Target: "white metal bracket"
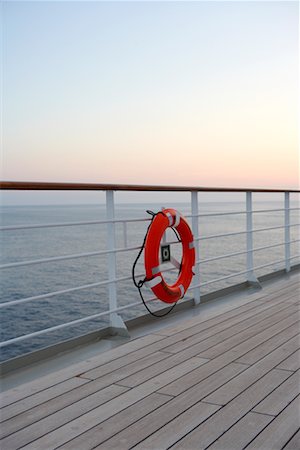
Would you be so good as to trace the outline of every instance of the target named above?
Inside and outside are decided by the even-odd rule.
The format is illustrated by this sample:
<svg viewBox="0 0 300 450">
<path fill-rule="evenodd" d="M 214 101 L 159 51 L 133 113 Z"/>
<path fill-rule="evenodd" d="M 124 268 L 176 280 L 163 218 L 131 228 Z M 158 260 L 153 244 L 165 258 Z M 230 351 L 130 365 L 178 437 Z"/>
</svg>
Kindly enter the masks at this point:
<svg viewBox="0 0 300 450">
<path fill-rule="evenodd" d="M 262 289 L 262 286 L 258 279 L 257 279 L 255 275 L 250 273 L 248 276 L 247 282 L 249 286 L 256 288 Z"/>
<path fill-rule="evenodd" d="M 181 264 L 177 259 L 172 256 L 171 255 L 170 262 L 175 268 L 179 270 L 181 268 Z"/>
<path fill-rule="evenodd" d="M 110 316 L 110 334 L 113 335 L 117 335 L 125 337 L 130 337 L 130 335 L 126 325 L 123 320 L 121 316 L 113 312 Z"/>
</svg>

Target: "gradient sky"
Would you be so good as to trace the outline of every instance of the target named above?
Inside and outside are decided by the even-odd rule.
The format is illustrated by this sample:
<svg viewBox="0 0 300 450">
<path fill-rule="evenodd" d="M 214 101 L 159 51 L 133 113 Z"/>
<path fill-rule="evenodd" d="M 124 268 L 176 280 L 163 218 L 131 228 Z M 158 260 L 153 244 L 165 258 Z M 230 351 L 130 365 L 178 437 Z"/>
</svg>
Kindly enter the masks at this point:
<svg viewBox="0 0 300 450">
<path fill-rule="evenodd" d="M 3 156 L 2 180 L 64 181 L 256 187 L 299 187 L 298 111 L 298 2 L 29 2 L 4 1 L 2 5 L 3 43 Z"/>
</svg>

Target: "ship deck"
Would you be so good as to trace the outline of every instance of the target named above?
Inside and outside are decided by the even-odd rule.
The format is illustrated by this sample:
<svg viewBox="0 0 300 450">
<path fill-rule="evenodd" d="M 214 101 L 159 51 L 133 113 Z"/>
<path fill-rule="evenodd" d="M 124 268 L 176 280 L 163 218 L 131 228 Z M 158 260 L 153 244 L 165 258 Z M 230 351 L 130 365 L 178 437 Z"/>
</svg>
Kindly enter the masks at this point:
<svg viewBox="0 0 300 450">
<path fill-rule="evenodd" d="M 299 369 L 300 365 L 299 314 L 299 271 L 283 277 L 278 281 L 231 302 L 224 311 L 215 309 L 210 315 L 200 314 L 164 326 L 109 350 L 6 391 L 2 395 L 1 449 L 91 449 L 206 449 L 300 449 Z"/>
</svg>

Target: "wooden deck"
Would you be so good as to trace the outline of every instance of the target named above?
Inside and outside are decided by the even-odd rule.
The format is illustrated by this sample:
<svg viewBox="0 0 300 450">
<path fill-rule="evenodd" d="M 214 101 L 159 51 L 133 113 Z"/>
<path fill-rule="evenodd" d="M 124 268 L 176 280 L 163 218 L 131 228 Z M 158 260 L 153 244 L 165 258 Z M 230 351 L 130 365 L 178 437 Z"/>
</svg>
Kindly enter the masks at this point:
<svg viewBox="0 0 300 450">
<path fill-rule="evenodd" d="M 208 319 L 196 317 L 134 340 L 90 359 L 6 392 L 2 395 L 1 434 L 1 449 L 84 449 L 206 449 L 300 449 L 299 369 L 300 365 L 299 316 L 298 312 L 299 294 L 299 275 L 295 274 L 246 298 L 244 302 Z"/>
</svg>

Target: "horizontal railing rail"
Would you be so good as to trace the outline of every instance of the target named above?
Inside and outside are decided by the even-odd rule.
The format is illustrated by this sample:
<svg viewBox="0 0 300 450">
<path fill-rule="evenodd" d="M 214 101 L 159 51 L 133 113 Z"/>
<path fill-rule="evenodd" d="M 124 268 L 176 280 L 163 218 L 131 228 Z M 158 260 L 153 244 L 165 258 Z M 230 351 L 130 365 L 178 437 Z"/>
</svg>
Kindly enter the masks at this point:
<svg viewBox="0 0 300 450">
<path fill-rule="evenodd" d="M 269 266 L 281 263 L 287 261 L 284 259 L 280 259 L 282 260 L 278 260 L 274 261 L 261 265 L 253 267 L 251 270 L 246 270 L 237 272 L 215 279 L 209 281 L 204 283 L 200 283 L 199 285 L 192 285 L 193 288 L 200 287 L 202 287 L 210 284 L 215 283 L 231 278 L 245 274 L 249 273 L 253 270 L 261 269 Z M 292 260 L 291 259 L 299 258 L 300 254 L 296 255 L 293 256 L 288 259 Z"/>
<path fill-rule="evenodd" d="M 233 278 L 246 275 L 246 281 L 257 283 L 255 271 L 271 266 L 275 266 L 283 263 L 287 273 L 291 268 L 291 261 L 300 258 L 299 254 L 291 256 L 290 251 L 291 245 L 300 242 L 300 239 L 291 239 L 291 229 L 300 225 L 299 223 L 290 223 L 290 211 L 299 211 L 299 207 L 290 207 L 290 193 L 300 193 L 297 189 L 286 190 L 282 189 L 236 188 L 181 186 L 151 186 L 118 184 L 64 183 L 22 182 L 2 181 L 0 185 L 0 189 L 7 190 L 74 191 L 106 191 L 106 220 L 55 222 L 37 224 L 5 225 L 0 227 L 1 232 L 17 232 L 22 230 L 43 229 L 61 227 L 74 227 L 97 225 L 106 225 L 107 248 L 103 250 L 37 258 L 20 261 L 14 261 L 0 265 L 1 270 L 51 263 L 56 263 L 68 260 L 101 256 L 107 256 L 108 278 L 104 280 L 23 298 L 0 302 L 0 308 L 9 307 L 103 286 L 108 286 L 109 290 L 108 296 L 109 306 L 107 310 L 82 318 L 6 340 L 0 344 L 3 347 L 45 334 L 109 315 L 111 327 L 117 326 L 120 322 L 119 312 L 141 305 L 141 300 L 119 307 L 116 287 L 117 283 L 130 280 L 132 275 L 117 277 L 117 266 L 116 255 L 125 252 L 138 251 L 142 249 L 140 245 L 128 245 L 127 232 L 127 224 L 134 223 L 150 223 L 151 217 L 121 218 L 115 218 L 114 191 L 140 191 L 189 192 L 191 196 L 191 214 L 186 214 L 187 219 L 191 219 L 196 253 L 195 274 L 193 282 L 189 290 L 189 299 L 193 298 L 196 304 L 200 302 L 200 292 L 201 288 Z M 199 212 L 198 207 L 199 201 L 198 192 L 241 193 L 246 193 L 245 209 L 236 211 Z M 206 235 L 199 235 L 199 219 L 213 217 L 227 217 L 245 214 L 246 225 L 244 230 Z M 205 258 L 200 257 L 199 242 L 236 236 L 245 237 L 246 249 Z M 205 281 L 201 280 L 201 264 L 246 255 L 245 269 Z M 252 209 L 252 193 L 279 193 L 284 194 L 284 208 Z M 253 235 L 257 233 L 284 229 L 284 241 L 273 244 L 254 247 L 253 242 Z M 284 225 L 257 228 L 253 227 L 253 214 L 283 213 Z M 253 258 L 254 253 L 280 246 L 284 247 L 284 258 L 258 265 L 254 265 Z M 115 225 L 123 225 L 123 246 L 116 247 L 115 232 Z M 161 269 L 163 273 L 179 270 L 175 267 Z M 180 244 L 180 241 L 165 240 L 164 244 Z M 156 298 L 150 297 L 145 302 L 153 302 Z M 136 278 L 143 278 L 145 273 L 140 273 Z"/>
<path fill-rule="evenodd" d="M 68 226 L 78 226 L 107 224 L 116 223 L 122 223 L 127 222 L 125 223 L 136 222 L 144 222 L 149 221 L 152 219 L 144 218 L 137 218 L 135 219 L 130 218 L 126 219 L 104 220 L 91 221 L 71 222 L 50 223 L 46 224 L 21 225 L 9 226 L 1 226 L 0 231 L 13 230 L 18 230 L 40 228 L 65 227 Z"/>
<path fill-rule="evenodd" d="M 43 258 L 35 260 L 29 260 L 4 264 L 0 265 L 0 269 L 7 269 L 24 266 L 34 265 L 48 262 L 50 263 L 59 261 L 63 261 L 73 259 L 83 258 L 93 256 L 97 256 L 106 255 L 110 253 L 116 253 L 139 250 L 143 247 L 139 246 L 133 246 L 131 247 L 117 248 L 113 250 L 107 250 L 68 255 L 55 257 Z M 217 260 L 226 258 L 245 254 L 249 252 L 248 250 L 226 254 L 211 258 L 197 261 L 197 263 L 211 262 Z M 252 251 L 258 251 L 285 245 L 285 241 L 281 243 L 255 248 L 253 248 Z M 166 241 L 166 245 L 175 244 L 179 244 L 179 241 Z M 289 241 L 289 244 L 300 242 L 300 239 L 296 240 Z M 177 270 L 175 268 L 171 270 Z M 1 302 L 0 307 L 1 309 Z"/>
<path fill-rule="evenodd" d="M 252 252 L 264 250 L 281 246 L 283 246 L 287 243 L 283 242 L 266 246 L 265 246 L 253 248 L 252 250 L 245 250 L 243 251 L 226 254 L 215 257 L 199 260 L 198 263 L 203 263 L 215 261 L 221 259 L 237 256 L 243 255 L 248 253 L 252 251 Z M 293 243 L 300 242 L 300 239 L 296 240 L 294 240 L 289 242 L 289 244 Z"/>
<path fill-rule="evenodd" d="M 16 181 L 0 181 L 0 189 L 5 190 L 55 190 L 60 191 L 64 190 L 83 191 L 91 191 L 95 190 L 100 191 L 155 191 L 160 192 L 164 191 L 187 192 L 234 192 L 281 193 L 287 192 L 294 193 L 299 193 L 300 189 L 281 189 L 259 188 L 241 187 L 243 188 L 231 187 L 214 187 L 192 186 L 181 186 L 159 185 L 112 184 L 90 183 L 71 183 L 49 182 L 32 182 L 26 181 L 22 182 Z"/>
</svg>

